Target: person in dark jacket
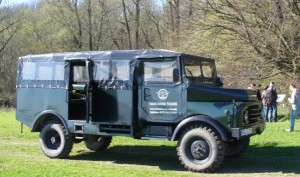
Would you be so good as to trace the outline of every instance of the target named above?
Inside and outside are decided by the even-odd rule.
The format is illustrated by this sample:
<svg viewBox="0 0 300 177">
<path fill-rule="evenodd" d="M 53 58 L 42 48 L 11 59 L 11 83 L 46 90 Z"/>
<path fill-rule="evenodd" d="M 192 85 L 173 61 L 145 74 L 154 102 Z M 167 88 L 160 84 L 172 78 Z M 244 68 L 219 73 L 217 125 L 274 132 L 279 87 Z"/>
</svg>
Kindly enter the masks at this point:
<svg viewBox="0 0 300 177">
<path fill-rule="evenodd" d="M 277 92 L 275 87 L 274 82 L 271 82 L 268 89 L 267 88 L 266 95 L 266 102 L 267 106 L 266 115 L 266 119 L 270 122 L 277 122 Z"/>
</svg>

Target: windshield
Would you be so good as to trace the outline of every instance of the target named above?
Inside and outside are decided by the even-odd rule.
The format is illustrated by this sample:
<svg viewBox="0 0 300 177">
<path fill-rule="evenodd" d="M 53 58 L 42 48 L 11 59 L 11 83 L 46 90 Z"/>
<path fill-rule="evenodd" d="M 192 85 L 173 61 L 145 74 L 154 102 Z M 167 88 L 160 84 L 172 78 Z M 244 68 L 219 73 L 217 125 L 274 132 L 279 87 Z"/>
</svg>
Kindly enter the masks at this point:
<svg viewBox="0 0 300 177">
<path fill-rule="evenodd" d="M 187 58 L 185 59 L 184 60 L 184 64 L 185 74 L 188 79 L 193 83 L 210 83 L 215 82 L 216 78 L 216 71 L 215 66 L 213 61 L 204 61 L 200 59 L 194 58 Z"/>
</svg>

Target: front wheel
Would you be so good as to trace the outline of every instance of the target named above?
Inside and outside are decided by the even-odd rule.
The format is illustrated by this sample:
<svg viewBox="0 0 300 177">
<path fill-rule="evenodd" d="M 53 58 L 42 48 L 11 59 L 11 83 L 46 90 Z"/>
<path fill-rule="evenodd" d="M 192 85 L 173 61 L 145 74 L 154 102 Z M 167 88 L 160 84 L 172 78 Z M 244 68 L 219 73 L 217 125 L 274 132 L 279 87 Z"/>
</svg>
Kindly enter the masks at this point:
<svg viewBox="0 0 300 177">
<path fill-rule="evenodd" d="M 105 136 L 91 135 L 87 135 L 87 139 L 84 141 L 87 148 L 94 151 L 102 151 L 106 150 L 109 146 L 112 140 L 112 137 L 110 136 Z"/>
<path fill-rule="evenodd" d="M 71 151 L 73 147 L 73 140 L 71 136 L 67 135 L 65 127 L 61 124 L 57 122 L 54 121 L 50 121 L 43 127 L 41 132 L 40 133 L 40 144 L 43 151 L 45 155 L 51 158 L 64 158 L 68 156 Z"/>
<path fill-rule="evenodd" d="M 226 146 L 226 153 L 225 157 L 233 158 L 237 158 L 243 155 L 248 150 L 250 142 L 250 138 L 248 137 L 240 140 L 238 140 L 231 142 L 227 142 L 225 146 Z"/>
<path fill-rule="evenodd" d="M 182 137 L 178 144 L 177 150 L 177 154 L 180 160 L 184 167 L 191 171 L 198 172 L 210 172 L 218 168 L 224 159 L 224 155 L 225 149 L 223 140 L 220 138 L 216 132 L 210 128 L 206 127 L 202 127 L 196 128 L 191 127 L 182 132 Z"/>
</svg>

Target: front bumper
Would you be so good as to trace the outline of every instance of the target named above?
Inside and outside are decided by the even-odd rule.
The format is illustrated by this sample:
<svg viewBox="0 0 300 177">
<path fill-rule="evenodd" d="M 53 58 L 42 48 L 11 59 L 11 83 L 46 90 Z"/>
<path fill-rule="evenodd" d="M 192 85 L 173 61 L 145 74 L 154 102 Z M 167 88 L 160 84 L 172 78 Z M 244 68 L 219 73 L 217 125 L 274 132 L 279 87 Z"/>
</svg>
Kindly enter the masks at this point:
<svg viewBox="0 0 300 177">
<path fill-rule="evenodd" d="M 252 136 L 257 134 L 261 134 L 265 129 L 266 128 L 266 124 L 265 122 L 261 122 L 261 123 L 254 125 L 252 125 L 248 127 L 232 128 L 231 129 L 231 134 L 233 138 L 240 139 L 244 137 L 247 137 Z"/>
</svg>

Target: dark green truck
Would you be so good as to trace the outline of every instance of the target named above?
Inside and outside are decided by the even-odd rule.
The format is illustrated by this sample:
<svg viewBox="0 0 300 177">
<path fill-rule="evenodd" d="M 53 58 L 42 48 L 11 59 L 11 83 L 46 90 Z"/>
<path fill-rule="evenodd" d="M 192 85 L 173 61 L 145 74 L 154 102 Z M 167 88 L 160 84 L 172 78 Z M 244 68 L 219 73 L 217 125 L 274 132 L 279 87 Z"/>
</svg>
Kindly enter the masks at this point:
<svg viewBox="0 0 300 177">
<path fill-rule="evenodd" d="M 31 128 L 32 132 L 40 132 L 40 144 L 45 155 L 51 158 L 65 158 L 71 151 L 74 143 L 83 141 L 89 149 L 98 151 L 107 149 L 111 142 L 113 136 L 126 136 L 138 139 L 156 139 L 178 141 L 177 153 L 180 161 L 189 171 L 208 172 L 215 170 L 222 163 L 224 156 L 238 157 L 247 150 L 251 136 L 262 133 L 266 127 L 261 114 L 262 106 L 255 91 L 248 90 L 221 88 L 217 75 L 214 60 L 197 56 L 165 50 L 123 50 L 119 51 L 101 51 L 60 53 L 24 56 L 19 58 L 17 84 L 17 120 Z"/>
</svg>

